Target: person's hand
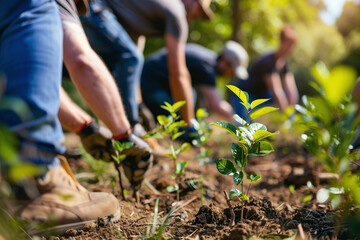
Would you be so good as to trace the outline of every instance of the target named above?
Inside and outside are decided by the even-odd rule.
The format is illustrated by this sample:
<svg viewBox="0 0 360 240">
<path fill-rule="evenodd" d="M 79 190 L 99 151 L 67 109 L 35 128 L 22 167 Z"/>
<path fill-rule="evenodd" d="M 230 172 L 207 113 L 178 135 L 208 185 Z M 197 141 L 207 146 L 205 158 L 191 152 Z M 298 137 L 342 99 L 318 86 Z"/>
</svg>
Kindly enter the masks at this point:
<svg viewBox="0 0 360 240">
<path fill-rule="evenodd" d="M 181 136 L 176 139 L 183 142 L 187 142 L 193 145 L 194 145 L 193 141 L 199 139 L 199 135 L 195 127 L 191 126 L 192 127 L 183 127 L 179 128 L 180 133 L 181 132 L 184 131 L 185 133 L 181 135 Z"/>
<path fill-rule="evenodd" d="M 98 125 L 93 121 L 84 127 L 77 133 L 81 140 L 84 149 L 96 159 L 106 161 L 112 161 L 112 155 L 117 156 L 117 150 L 115 149 L 114 142 L 112 138 L 112 134 L 110 130 L 104 127 Z"/>
<path fill-rule="evenodd" d="M 125 159 L 121 162 L 126 176 L 128 179 L 133 189 L 136 191 L 141 187 L 141 184 L 144 179 L 144 176 L 147 170 L 151 167 L 152 163 L 153 157 L 152 151 L 150 147 L 145 141 L 138 137 L 134 134 L 130 132 L 130 133 L 124 135 L 119 137 L 114 137 L 115 141 L 119 141 L 121 143 L 129 142 L 133 144 L 129 149 L 125 149 L 119 153 L 120 155 L 125 154 Z"/>
</svg>

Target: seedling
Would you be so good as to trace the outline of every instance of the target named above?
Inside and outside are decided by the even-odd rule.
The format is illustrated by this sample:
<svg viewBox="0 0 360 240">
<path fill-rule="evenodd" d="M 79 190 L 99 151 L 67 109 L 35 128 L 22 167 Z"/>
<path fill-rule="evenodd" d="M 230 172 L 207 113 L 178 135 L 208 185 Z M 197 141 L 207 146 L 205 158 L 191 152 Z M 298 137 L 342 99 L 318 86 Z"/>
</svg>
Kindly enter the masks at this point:
<svg viewBox="0 0 360 240">
<path fill-rule="evenodd" d="M 157 118 L 160 126 L 151 132 L 145 135 L 144 138 L 152 137 L 160 139 L 164 139 L 166 135 L 171 153 L 166 154 L 166 156 L 173 160 L 175 173 L 171 176 L 175 179 L 175 185 L 167 187 L 167 191 L 171 192 L 176 191 L 177 195 L 177 201 L 179 201 L 179 180 L 182 174 L 184 173 L 186 165 L 190 162 L 186 161 L 181 161 L 177 163 L 177 159 L 178 155 L 182 152 L 188 151 L 192 146 L 188 143 L 183 143 L 180 147 L 176 147 L 175 140 L 185 133 L 184 131 L 181 131 L 181 128 L 187 126 L 187 122 L 180 120 L 180 116 L 178 114 L 178 110 L 187 102 L 183 101 L 179 101 L 172 105 L 167 102 L 164 102 L 165 105 L 161 105 L 161 107 L 169 112 L 169 116 L 162 115 L 158 115 Z"/>
<path fill-rule="evenodd" d="M 247 120 L 242 119 L 239 115 L 235 114 L 233 117 L 235 121 L 239 123 L 239 127 L 231 123 L 224 121 L 217 121 L 212 124 L 225 130 L 232 135 L 236 137 L 237 143 L 232 143 L 232 148 L 233 160 L 230 160 L 223 158 L 216 160 L 216 165 L 219 172 L 224 175 L 232 175 L 235 185 L 241 185 L 241 189 L 234 188 L 229 191 L 229 198 L 238 197 L 239 200 L 243 202 L 240 221 L 242 221 L 244 204 L 249 199 L 248 196 L 251 185 L 261 179 L 261 175 L 255 175 L 245 172 L 245 168 L 247 165 L 248 155 L 257 156 L 263 156 L 274 151 L 272 145 L 268 142 L 264 140 L 279 133 L 277 132 L 273 133 L 269 132 L 264 124 L 254 122 L 252 121 L 263 115 L 277 110 L 277 108 L 268 106 L 266 107 L 259 108 L 259 105 L 268 101 L 270 99 L 259 99 L 250 103 L 248 94 L 235 86 L 227 85 L 230 90 L 239 97 L 241 104 L 247 109 Z M 244 179 L 245 175 L 250 184 L 246 194 L 244 191 Z"/>
<path fill-rule="evenodd" d="M 349 188 L 344 188 L 345 183 L 355 187 L 359 182 L 355 178 L 351 177 L 352 174 L 349 168 L 356 158 L 356 154 L 352 152 L 352 144 L 360 135 L 358 128 L 359 124 L 359 117 L 355 118 L 357 108 L 356 104 L 352 102 L 352 98 L 348 94 L 352 89 L 356 78 L 356 74 L 354 70 L 344 66 L 338 66 L 329 71 L 324 64 L 319 63 L 313 67 L 312 73 L 317 81 L 311 83 L 314 89 L 318 92 L 318 96 L 302 96 L 302 105 L 296 105 L 295 108 L 299 113 L 296 119 L 296 125 L 301 133 L 301 138 L 305 146 L 324 166 L 326 171 L 337 174 L 339 178 L 333 181 L 331 187 L 326 190 L 321 190 L 317 195 L 319 201 L 329 198 L 333 207 L 338 208 L 344 199 L 350 202 L 354 199 L 353 191 Z M 349 203 L 343 202 L 346 206 Z"/>
<path fill-rule="evenodd" d="M 198 138 L 192 142 L 194 145 L 200 148 L 200 153 L 197 154 L 193 157 L 199 159 L 199 164 L 202 165 L 206 164 L 211 162 L 211 159 L 208 157 L 212 154 L 212 150 L 205 147 L 205 146 L 208 141 L 213 130 L 209 127 L 208 123 L 203 120 L 207 117 L 208 117 L 208 113 L 205 109 L 201 108 L 199 108 L 196 112 L 196 118 L 197 119 L 192 122 L 195 129 L 197 130 Z"/>
<path fill-rule="evenodd" d="M 121 142 L 115 141 L 114 142 L 115 148 L 120 152 L 119 156 L 116 156 L 112 155 L 113 161 L 114 159 L 114 164 L 118 174 L 119 178 L 119 182 L 122 199 L 125 200 L 125 190 L 122 183 L 122 175 L 120 170 L 121 162 L 125 160 L 126 156 L 125 154 L 120 154 L 124 151 L 122 150 L 128 149 L 132 147 L 133 143 L 129 142 L 119 143 Z M 132 194 L 136 195 L 136 191 Z"/>
</svg>

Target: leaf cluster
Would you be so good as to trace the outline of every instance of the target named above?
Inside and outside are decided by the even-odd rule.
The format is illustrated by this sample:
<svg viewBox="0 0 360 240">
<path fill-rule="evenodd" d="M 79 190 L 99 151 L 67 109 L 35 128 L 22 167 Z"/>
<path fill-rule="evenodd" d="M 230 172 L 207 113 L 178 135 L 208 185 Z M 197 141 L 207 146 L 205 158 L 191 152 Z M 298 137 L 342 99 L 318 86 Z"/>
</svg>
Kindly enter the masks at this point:
<svg viewBox="0 0 360 240">
<path fill-rule="evenodd" d="M 232 175 L 234 183 L 237 185 L 242 184 L 242 190 L 235 189 L 231 189 L 229 195 L 230 197 L 237 196 L 242 200 L 247 200 L 248 198 L 243 190 L 243 185 L 244 175 L 252 184 L 262 178 L 258 175 L 247 174 L 244 170 L 247 164 L 248 155 L 259 156 L 263 156 L 274 151 L 272 146 L 266 139 L 279 133 L 277 132 L 273 133 L 269 132 L 264 124 L 253 122 L 253 120 L 267 113 L 277 110 L 277 108 L 271 107 L 265 107 L 259 108 L 259 105 L 269 100 L 270 99 L 259 99 L 252 102 L 249 102 L 248 94 L 235 86 L 227 85 L 227 87 L 239 97 L 241 103 L 247 110 L 248 118 L 250 118 L 250 122 L 246 121 L 236 114 L 233 116 L 234 120 L 240 125 L 239 127 L 234 124 L 223 121 L 218 121 L 211 124 L 217 126 L 218 126 L 237 138 L 237 143 L 232 143 L 232 150 L 233 160 L 230 160 L 222 158 L 216 161 L 216 165 L 219 172 L 224 175 Z"/>
<path fill-rule="evenodd" d="M 359 182 L 357 178 L 353 177 L 350 168 L 351 162 L 357 157 L 352 145 L 360 136 L 359 126 L 360 118 L 356 116 L 357 107 L 349 93 L 351 91 L 356 78 L 352 69 L 342 66 L 338 66 L 329 71 L 324 64 L 318 64 L 312 69 L 316 82 L 312 82 L 312 87 L 318 92 L 318 96 L 302 96 L 302 105 L 296 105 L 295 108 L 298 113 L 295 119 L 296 125 L 301 134 L 302 141 L 307 150 L 313 154 L 324 166 L 327 171 L 332 173 L 336 173 L 339 177 L 338 181 L 333 182 L 331 188 L 322 190 L 318 192 L 318 198 L 323 199 L 330 199 L 333 207 L 339 207 L 343 199 L 341 196 L 347 193 L 346 201 L 352 201 L 353 198 L 356 204 L 358 197 L 353 188 Z"/>
</svg>

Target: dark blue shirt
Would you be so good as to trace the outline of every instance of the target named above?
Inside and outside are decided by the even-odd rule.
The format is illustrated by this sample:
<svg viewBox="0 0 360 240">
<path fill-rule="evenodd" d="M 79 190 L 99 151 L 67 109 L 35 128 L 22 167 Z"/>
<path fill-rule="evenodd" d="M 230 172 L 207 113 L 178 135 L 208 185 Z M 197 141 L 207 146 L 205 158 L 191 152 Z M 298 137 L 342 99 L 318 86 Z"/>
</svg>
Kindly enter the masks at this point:
<svg viewBox="0 0 360 240">
<path fill-rule="evenodd" d="M 216 85 L 216 74 L 217 54 L 214 52 L 208 49 L 196 44 L 187 44 L 185 48 L 186 60 L 186 64 L 188 69 L 191 76 L 192 84 L 195 87 L 202 84 L 215 87 Z M 144 64 L 141 80 L 143 86 L 156 86 L 169 89 L 169 75 L 167 59 L 167 53 L 166 49 L 161 49 L 147 58 Z"/>
</svg>

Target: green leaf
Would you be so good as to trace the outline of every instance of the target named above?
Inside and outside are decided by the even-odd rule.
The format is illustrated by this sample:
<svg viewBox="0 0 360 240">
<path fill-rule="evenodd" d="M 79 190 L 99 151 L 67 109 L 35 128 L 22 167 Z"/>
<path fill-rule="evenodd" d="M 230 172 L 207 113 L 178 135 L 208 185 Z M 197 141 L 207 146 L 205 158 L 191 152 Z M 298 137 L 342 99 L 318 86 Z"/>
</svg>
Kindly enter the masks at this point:
<svg viewBox="0 0 360 240">
<path fill-rule="evenodd" d="M 236 173 L 237 171 L 234 165 L 230 160 L 224 159 L 219 159 L 217 160 L 216 161 L 216 165 L 219 172 L 224 175 L 231 175 Z"/>
<path fill-rule="evenodd" d="M 38 176 L 45 173 L 46 172 L 46 168 L 42 166 L 38 166 L 30 163 L 26 163 L 22 162 L 22 163 L 15 164 L 10 167 L 9 173 L 8 173 L 11 180 L 15 182 L 21 180 L 23 180 L 27 178 Z"/>
<path fill-rule="evenodd" d="M 252 109 L 253 109 L 261 104 L 270 100 L 271 99 L 258 99 L 256 100 L 255 100 L 250 104 L 251 108 Z"/>
<path fill-rule="evenodd" d="M 230 198 L 241 195 L 242 193 L 240 190 L 236 189 L 231 189 L 229 192 L 229 198 Z"/>
<path fill-rule="evenodd" d="M 156 132 L 151 132 L 147 133 L 144 137 L 145 139 L 148 138 L 165 139 L 163 138 L 165 137 L 161 134 Z"/>
<path fill-rule="evenodd" d="M 279 110 L 277 109 L 279 108 L 271 107 L 264 107 L 259 109 L 258 109 L 250 113 L 250 118 L 253 120 L 261 116 L 271 112 Z"/>
<path fill-rule="evenodd" d="M 306 203 L 312 200 L 312 196 L 310 195 L 308 195 L 306 196 L 302 199 L 303 204 L 304 203 Z"/>
<path fill-rule="evenodd" d="M 179 137 L 185 133 L 185 131 L 181 131 L 183 132 L 178 132 L 176 133 L 172 136 L 172 140 L 175 140 Z"/>
<path fill-rule="evenodd" d="M 244 194 L 240 194 L 239 199 L 243 201 L 245 201 L 249 200 L 248 196 Z"/>
<path fill-rule="evenodd" d="M 165 154 L 166 156 L 172 159 L 176 159 L 176 155 L 172 154 L 174 153 L 168 153 L 170 154 Z"/>
<path fill-rule="evenodd" d="M 118 151 L 122 151 L 123 150 L 122 147 L 121 143 L 118 141 L 114 141 L 114 145 L 115 147 Z"/>
<path fill-rule="evenodd" d="M 252 174 L 246 174 L 247 179 L 251 182 L 249 183 L 254 183 L 260 180 L 261 178 L 261 176 L 259 175 L 255 175 L 255 176 Z"/>
<path fill-rule="evenodd" d="M 249 155 L 258 156 L 263 156 L 270 153 L 274 151 L 274 149 L 270 142 L 264 141 L 258 141 L 260 142 L 256 142 L 250 149 L 248 153 Z"/>
<path fill-rule="evenodd" d="M 179 185 L 177 184 L 173 185 L 175 186 L 170 186 L 166 187 L 166 191 L 169 192 L 174 192 L 178 190 L 179 190 Z"/>
<path fill-rule="evenodd" d="M 120 163 L 125 160 L 126 156 L 125 154 L 121 154 L 120 156 L 119 154 L 118 160 Z"/>
<path fill-rule="evenodd" d="M 173 110 L 173 112 L 177 112 L 182 106 L 186 104 L 186 101 L 179 101 L 175 103 L 174 103 L 172 108 Z"/>
<path fill-rule="evenodd" d="M 233 119 L 239 123 L 243 126 L 247 125 L 247 122 L 237 114 L 236 113 L 233 117 Z"/>
<path fill-rule="evenodd" d="M 250 109 L 250 104 L 247 102 L 246 104 L 242 102 L 241 103 L 247 110 L 248 112 Z"/>
<path fill-rule="evenodd" d="M 172 106 L 171 105 L 169 106 L 161 105 L 160 107 L 166 110 L 170 113 L 174 112 L 172 110 Z M 168 104 L 166 101 L 165 104 Z"/>
<path fill-rule="evenodd" d="M 264 139 L 278 134 L 278 132 L 272 133 L 268 132 L 264 130 L 259 130 L 253 134 L 253 141 L 260 141 Z"/>
<path fill-rule="evenodd" d="M 181 121 L 174 122 L 170 124 L 168 128 L 170 132 L 177 132 L 180 127 L 184 127 L 188 125 L 187 124 L 185 121 L 181 120 Z"/>
<path fill-rule="evenodd" d="M 238 172 L 233 175 L 233 180 L 236 185 L 240 184 L 243 180 L 244 175 L 243 172 Z"/>
<path fill-rule="evenodd" d="M 190 161 L 181 161 L 177 163 L 176 166 L 176 173 L 179 177 L 184 172 L 186 165 L 188 165 Z"/>
<path fill-rule="evenodd" d="M 237 127 L 232 124 L 225 121 L 217 121 L 212 123 L 209 125 L 214 125 L 219 127 L 225 130 L 231 134 L 237 137 L 238 137 L 238 132 Z"/>
<path fill-rule="evenodd" d="M 260 123 L 252 123 L 249 127 L 249 131 L 250 131 L 252 135 L 257 131 L 260 130 L 264 130 L 266 131 L 267 129 L 265 125 Z"/>
<path fill-rule="evenodd" d="M 182 144 L 180 148 L 180 152 L 184 152 L 190 150 L 191 148 L 191 144 L 186 142 Z"/>
<path fill-rule="evenodd" d="M 246 104 L 243 106 L 246 106 L 248 102 L 248 100 L 249 98 L 247 93 L 242 91 L 242 90 L 237 87 L 233 85 L 226 85 L 226 87 L 227 87 L 237 96 L 238 96 L 243 103 L 244 104 Z"/>
<path fill-rule="evenodd" d="M 167 116 L 163 115 L 158 115 L 157 118 L 158 122 L 163 126 L 169 126 L 167 125 L 171 123 L 171 118 L 170 120 Z"/>
<path fill-rule="evenodd" d="M 200 120 L 199 121 L 208 116 L 208 115 L 207 111 L 203 108 L 199 108 L 198 110 L 197 108 L 196 115 L 196 119 Z"/>
<path fill-rule="evenodd" d="M 232 145 L 232 151 L 235 162 L 240 168 L 244 168 L 246 166 L 247 162 L 247 160 L 246 153 L 242 147 L 234 143 Z"/>
</svg>

